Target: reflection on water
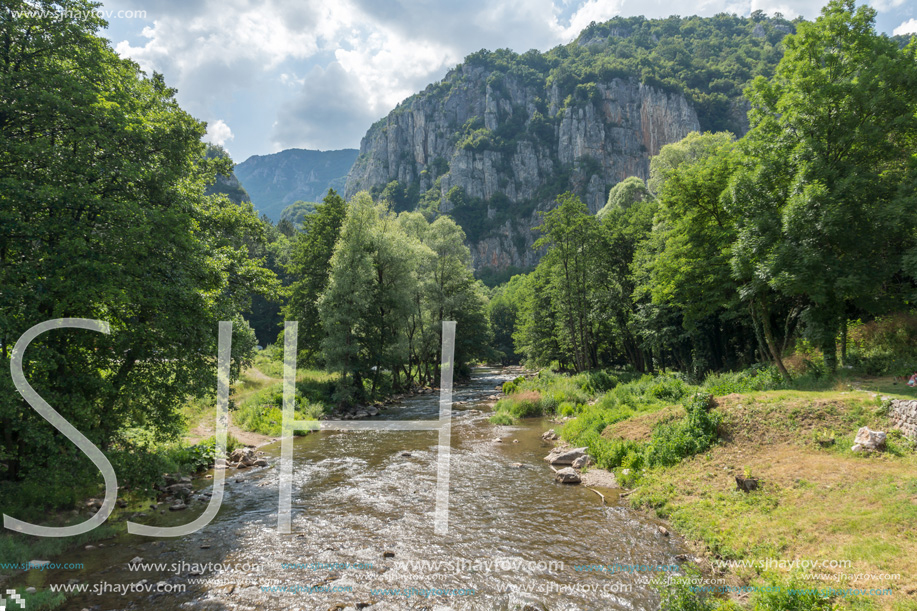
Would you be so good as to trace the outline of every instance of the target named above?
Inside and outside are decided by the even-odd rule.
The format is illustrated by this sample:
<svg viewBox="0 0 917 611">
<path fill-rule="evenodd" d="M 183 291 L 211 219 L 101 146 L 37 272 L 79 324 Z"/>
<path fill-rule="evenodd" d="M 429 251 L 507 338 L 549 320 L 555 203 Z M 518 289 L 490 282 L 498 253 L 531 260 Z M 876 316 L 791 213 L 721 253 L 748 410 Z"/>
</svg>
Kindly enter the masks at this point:
<svg viewBox="0 0 917 611">
<path fill-rule="evenodd" d="M 69 555 L 60 562 L 84 562 L 85 572 L 63 571 L 28 575 L 37 588 L 75 578 L 100 592 L 108 584 L 127 584 L 147 580 L 145 586 L 167 590 L 185 587 L 185 593 L 88 593 L 68 601 L 66 608 L 111 610 L 120 609 L 304 610 L 321 609 L 520 609 L 575 610 L 598 609 L 656 609 L 659 600 L 646 584 L 651 573 L 583 572 L 573 567 L 585 565 L 671 565 L 684 550 L 679 539 L 662 537 L 653 522 L 617 503 L 615 493 L 608 493 L 610 507 L 588 489 L 553 484 L 551 469 L 542 460 L 549 447 L 540 438 L 545 422 L 530 422 L 518 427 L 495 427 L 474 407 L 510 376 L 491 369 L 479 369 L 471 384 L 456 388 L 454 413 L 449 532 L 445 537 L 433 534 L 437 432 L 319 432 L 296 440 L 294 454 L 293 534 L 279 535 L 277 529 L 279 443 L 263 448 L 273 467 L 227 474 L 227 493 L 220 514 L 206 529 L 178 541 L 125 536 L 102 548 Z M 438 415 L 438 394 L 411 398 L 383 413 L 382 419 L 435 419 Z M 189 521 L 196 513 L 153 514 L 163 525 Z M 139 555 L 145 563 L 165 563 L 163 569 L 129 570 L 127 562 Z M 475 591 L 473 595 L 428 595 L 430 589 Z M 284 569 L 283 564 L 307 565 Z"/>
</svg>

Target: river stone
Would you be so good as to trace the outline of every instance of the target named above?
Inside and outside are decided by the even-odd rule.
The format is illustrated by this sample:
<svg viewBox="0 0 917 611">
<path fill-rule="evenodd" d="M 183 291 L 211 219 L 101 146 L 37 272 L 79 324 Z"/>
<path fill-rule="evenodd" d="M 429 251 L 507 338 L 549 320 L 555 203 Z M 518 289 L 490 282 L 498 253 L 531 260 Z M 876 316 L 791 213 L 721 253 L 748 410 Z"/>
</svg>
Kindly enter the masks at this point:
<svg viewBox="0 0 917 611">
<path fill-rule="evenodd" d="M 586 447 L 579 447 L 581 448 L 565 449 L 556 449 L 543 459 L 553 465 L 571 465 L 579 458 L 586 455 L 588 448 Z"/>
<path fill-rule="evenodd" d="M 138 556 L 130 560 L 129 564 L 133 565 L 135 564 L 139 564 L 143 562 L 143 558 Z"/>
<path fill-rule="evenodd" d="M 554 429 L 550 429 L 542 435 L 542 439 L 546 441 L 553 441 L 558 439 L 558 436 Z"/>
<path fill-rule="evenodd" d="M 174 496 L 179 497 L 186 499 L 191 496 L 193 489 L 191 484 L 179 483 L 180 484 L 175 484 L 166 488 L 166 492 Z"/>
<path fill-rule="evenodd" d="M 886 442 L 886 433 L 881 431 L 874 431 L 865 426 L 858 430 L 857 434 L 854 441 L 855 445 L 851 448 L 855 452 L 865 451 L 870 452 L 884 450 Z"/>
<path fill-rule="evenodd" d="M 28 594 L 33 594 L 37 593 L 37 589 L 34 587 L 29 587 L 25 589 L 25 592 Z"/>
<path fill-rule="evenodd" d="M 579 484 L 581 481 L 580 475 L 571 467 L 567 467 L 557 471 L 555 474 L 555 481 L 565 484 Z"/>
<path fill-rule="evenodd" d="M 575 469 L 582 469 L 591 464 L 592 462 L 591 457 L 585 455 L 579 457 L 573 461 L 572 466 Z"/>
<path fill-rule="evenodd" d="M 180 501 L 179 502 L 169 507 L 170 511 L 179 511 L 184 510 L 188 507 L 187 506 L 184 502 Z"/>
<path fill-rule="evenodd" d="M 376 407 L 372 406 L 367 409 L 368 416 L 375 416 L 379 414 L 379 410 Z"/>
<path fill-rule="evenodd" d="M 253 466 L 260 467 L 265 467 L 269 465 L 268 461 L 262 458 L 258 458 L 253 464 Z"/>
<path fill-rule="evenodd" d="M 358 410 L 354 416 L 355 419 L 360 419 L 365 418 L 369 416 L 368 412 L 364 410 Z"/>
</svg>

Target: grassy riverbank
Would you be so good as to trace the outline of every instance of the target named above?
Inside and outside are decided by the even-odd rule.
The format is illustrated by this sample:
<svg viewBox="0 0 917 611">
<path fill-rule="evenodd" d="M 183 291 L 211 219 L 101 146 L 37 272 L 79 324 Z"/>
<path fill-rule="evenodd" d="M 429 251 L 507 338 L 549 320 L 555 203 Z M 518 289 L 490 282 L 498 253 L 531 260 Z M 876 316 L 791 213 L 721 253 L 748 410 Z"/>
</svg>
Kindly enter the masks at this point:
<svg viewBox="0 0 917 611">
<path fill-rule="evenodd" d="M 508 395 L 498 403 L 494 421 L 554 412 L 569 418 L 559 431 L 570 444 L 588 446 L 598 465 L 615 471 L 621 483 L 635 490 L 628 497 L 632 505 L 668 520 L 696 551 L 704 584 L 734 588 L 772 586 L 773 592 L 731 593 L 729 597 L 697 595 L 686 586 L 667 585 L 663 608 L 671 611 L 727 609 L 886 609 L 900 611 L 917 609 L 917 533 L 917 456 L 913 443 L 891 429 L 885 398 L 916 398 L 917 391 L 889 378 L 804 378 L 789 386 L 767 371 L 713 376 L 696 386 L 672 376 L 646 376 L 628 380 L 624 375 L 607 391 L 596 388 L 614 376 L 594 373 L 568 377 L 548 373 L 507 386 Z M 852 453 L 853 438 L 861 425 L 889 432 L 887 451 L 876 454 Z M 892 589 L 891 595 L 830 596 L 788 593 L 790 586 L 799 589 L 827 588 Z M 786 567 L 795 560 L 836 561 L 841 565 L 794 571 Z M 738 492 L 734 476 L 759 478 L 761 489 L 750 493 Z"/>
</svg>

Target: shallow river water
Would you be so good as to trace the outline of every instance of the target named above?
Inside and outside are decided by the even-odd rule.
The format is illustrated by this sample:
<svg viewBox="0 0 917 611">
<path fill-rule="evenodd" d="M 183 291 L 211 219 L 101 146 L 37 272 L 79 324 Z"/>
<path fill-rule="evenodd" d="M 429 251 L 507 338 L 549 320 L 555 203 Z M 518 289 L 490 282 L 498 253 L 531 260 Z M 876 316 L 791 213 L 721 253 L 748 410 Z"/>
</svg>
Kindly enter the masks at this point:
<svg viewBox="0 0 917 611">
<path fill-rule="evenodd" d="M 513 609 L 578 610 L 655 610 L 659 601 L 647 580 L 660 574 L 632 568 L 676 564 L 675 556 L 686 551 L 679 537 L 661 535 L 654 521 L 628 508 L 615 491 L 603 490 L 609 504 L 585 487 L 554 484 L 551 469 L 543 460 L 551 446 L 540 439 L 550 422 L 531 421 L 519 426 L 496 427 L 487 421 L 488 409 L 481 405 L 509 375 L 497 369 L 477 369 L 471 383 L 455 387 L 454 399 L 448 535 L 434 535 L 437 433 L 432 431 L 317 432 L 295 440 L 292 535 L 277 533 L 279 442 L 262 448 L 270 467 L 227 472 L 227 489 L 221 511 L 207 528 L 182 539 L 155 539 L 125 535 L 57 561 L 84 563 L 83 571 L 30 571 L 27 584 L 42 588 L 76 579 L 90 591 L 69 599 L 65 609 L 122 610 L 274 610 L 295 611 L 367 608 L 374 611 L 408 609 L 505 610 Z M 437 419 L 438 394 L 411 397 L 381 413 L 380 419 Z M 169 526 L 189 521 L 203 510 L 204 501 L 198 500 L 189 511 L 153 515 L 141 521 Z M 146 579 L 135 590 L 158 589 L 162 592 L 117 591 Z M 588 565 L 603 565 L 607 570 L 582 570 Z M 129 566 L 130 559 L 140 556 L 144 564 Z"/>
</svg>

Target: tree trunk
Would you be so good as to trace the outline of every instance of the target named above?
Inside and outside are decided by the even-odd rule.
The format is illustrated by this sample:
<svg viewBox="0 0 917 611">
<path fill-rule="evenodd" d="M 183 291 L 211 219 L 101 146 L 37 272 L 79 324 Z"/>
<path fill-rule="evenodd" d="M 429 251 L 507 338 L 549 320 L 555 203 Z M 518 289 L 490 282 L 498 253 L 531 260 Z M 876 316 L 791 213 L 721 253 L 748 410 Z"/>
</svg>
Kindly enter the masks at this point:
<svg viewBox="0 0 917 611">
<path fill-rule="evenodd" d="M 847 330 L 848 322 L 845 314 L 842 321 L 841 332 L 841 364 L 846 367 L 848 363 L 847 354 Z"/>
<path fill-rule="evenodd" d="M 769 312 L 764 298 L 761 298 L 760 307 L 761 321 L 766 342 L 772 357 L 781 374 L 787 382 L 792 380 L 782 361 L 782 358 L 775 342 L 771 326 Z"/>
</svg>

